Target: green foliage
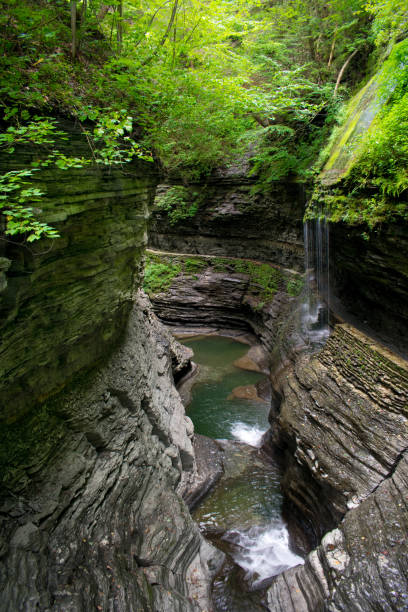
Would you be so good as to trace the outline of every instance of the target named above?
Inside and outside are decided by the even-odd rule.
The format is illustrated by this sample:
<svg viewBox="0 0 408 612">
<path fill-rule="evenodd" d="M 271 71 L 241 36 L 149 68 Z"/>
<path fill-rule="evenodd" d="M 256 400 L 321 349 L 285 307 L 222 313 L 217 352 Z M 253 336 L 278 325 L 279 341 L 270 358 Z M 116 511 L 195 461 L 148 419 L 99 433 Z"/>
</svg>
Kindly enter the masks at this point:
<svg viewBox="0 0 408 612">
<path fill-rule="evenodd" d="M 408 7 L 405 0 L 368 0 L 364 8 L 373 15 L 372 34 L 377 46 L 393 44 L 397 40 L 407 36 L 408 32 Z"/>
<path fill-rule="evenodd" d="M 105 5 L 100 0 L 77 2 L 76 53 L 73 59 L 69 4 L 62 0 L 9 0 L 0 18 L 4 31 L 0 56 L 0 103 L 48 110 L 55 107 L 84 121 L 84 115 L 101 124 L 92 131 L 92 142 L 103 146 L 97 162 L 121 163 L 133 156 L 149 156 L 144 150 L 154 150 L 170 173 L 191 180 L 209 173 L 214 168 L 242 154 L 244 147 L 258 147 L 254 160 L 255 171 L 265 176 L 270 172 L 278 178 L 308 166 L 314 154 L 313 144 L 316 140 L 316 126 L 308 127 L 327 104 L 330 85 L 345 56 L 357 41 L 364 19 L 361 1 L 292 0 L 266 4 L 251 0 L 225 0 L 204 2 L 199 0 L 160 1 L 128 0 Z M 111 147 L 109 142 L 121 132 L 124 147 Z M 144 133 L 135 138 L 135 121 Z M 283 137 L 283 126 L 291 130 Z M 96 118 L 94 108 L 102 111 Z"/>
<path fill-rule="evenodd" d="M 356 161 L 347 180 L 362 187 L 367 185 L 377 187 L 382 195 L 396 197 L 408 189 L 408 43 L 408 39 L 396 46 L 384 66 L 383 83 L 380 93 L 386 102 L 361 143 Z"/>
<path fill-rule="evenodd" d="M 59 129 L 57 119 L 36 115 L 31 116 L 28 110 L 19 111 L 18 107 L 6 107 L 4 119 L 11 123 L 0 136 L 0 149 L 11 156 L 17 147 L 28 147 L 37 153 L 29 168 L 7 172 L 0 176 L 0 208 L 5 216 L 6 223 L 5 234 L 10 236 L 23 235 L 28 243 L 43 238 L 59 238 L 58 232 L 46 223 L 38 221 L 37 217 L 42 211 L 37 206 L 45 194 L 31 183 L 34 171 L 44 167 L 55 166 L 61 170 L 80 168 L 91 163 L 110 165 L 127 163 L 134 157 L 152 161 L 151 155 L 147 153 L 127 134 L 132 132 L 132 118 L 126 114 L 125 110 L 117 111 L 89 107 L 81 112 L 80 117 L 82 121 L 89 119 L 94 121 L 93 133 L 83 128 L 82 132 L 89 146 L 89 158 L 67 156 L 57 148 L 51 148 L 68 140 L 68 135 Z"/>
<path fill-rule="evenodd" d="M 298 297 L 301 293 L 303 289 L 304 283 L 303 278 L 299 277 L 295 277 L 293 278 L 289 278 L 286 283 L 286 290 L 291 297 Z"/>
<path fill-rule="evenodd" d="M 187 258 L 184 262 L 184 269 L 187 274 L 192 274 L 197 273 L 202 271 L 208 267 L 208 261 L 202 259 L 196 258 Z"/>
<path fill-rule="evenodd" d="M 114 165 L 127 163 L 131 161 L 134 157 L 148 161 L 153 161 L 151 154 L 143 149 L 130 135 L 133 130 L 133 118 L 128 114 L 126 109 L 117 110 L 109 108 L 100 109 L 94 106 L 82 108 L 78 115 L 79 120 L 83 122 L 90 119 L 94 123 L 93 132 L 83 129 L 83 133 L 86 137 L 91 148 L 94 162 L 106 165 Z"/>
<path fill-rule="evenodd" d="M 314 218 L 324 212 L 332 222 L 344 222 L 350 225 L 363 225 L 362 236 L 367 239 L 370 230 L 382 223 L 408 219 L 408 58 L 408 38 L 395 45 L 376 74 L 339 114 L 339 125 L 334 132 L 326 149 L 321 155 L 321 163 L 328 159 L 322 175 L 338 182 L 329 189 L 318 184 L 308 206 L 305 218 Z M 394 25 L 398 30 L 398 19 Z M 367 128 L 367 116 L 370 120 Z"/>
<path fill-rule="evenodd" d="M 190 181 L 208 174 L 215 168 L 249 152 L 252 156 L 252 173 L 258 177 L 258 189 L 267 189 L 271 182 L 287 177 L 308 178 L 333 117 L 332 91 L 339 71 L 353 51 L 359 50 L 342 79 L 339 95 L 361 78 L 373 35 L 369 20 L 374 16 L 374 30 L 400 36 L 404 31 L 404 3 L 400 0 L 281 0 L 266 3 L 255 0 L 172 0 L 164 3 L 160 0 L 113 0 L 108 6 L 100 0 L 76 2 L 76 33 L 71 31 L 70 4 L 64 0 L 8 0 L 0 17 L 4 35 L 0 45 L 0 104 L 10 107 L 36 109 L 44 118 L 53 108 L 76 117 L 82 124 L 97 163 L 121 164 L 135 157 L 151 159 L 151 150 L 159 157 L 167 172 Z M 192 208 L 183 210 L 182 197 L 174 196 L 172 219 L 177 223 L 177 209 L 183 214 L 192 214 Z M 83 163 L 55 154 L 54 162 L 61 167 Z"/>
<path fill-rule="evenodd" d="M 159 210 L 163 210 L 167 213 L 170 225 L 175 225 L 180 221 L 194 216 L 198 209 L 198 205 L 196 201 L 190 201 L 191 194 L 184 186 L 172 186 L 156 201 L 156 206 Z"/>
<path fill-rule="evenodd" d="M 272 301 L 277 291 L 286 291 L 291 296 L 295 297 L 299 295 L 303 287 L 303 280 L 300 275 L 290 274 L 270 264 L 254 262 L 249 260 L 232 258 L 208 257 L 188 257 L 181 255 L 160 255 L 155 253 L 147 255 L 144 290 L 150 295 L 168 290 L 175 276 L 180 275 L 195 278 L 207 268 L 212 268 L 215 272 L 226 273 L 236 273 L 248 276 L 250 292 L 261 300 L 262 306 Z"/>
<path fill-rule="evenodd" d="M 182 268 L 180 264 L 161 261 L 156 258 L 148 258 L 146 262 L 143 287 L 148 295 L 152 295 L 167 291 L 170 287 L 173 280 L 180 272 Z"/>
<path fill-rule="evenodd" d="M 14 236 L 18 234 L 23 234 L 29 243 L 44 237 L 52 239 L 60 237 L 58 232 L 48 224 L 38 221 L 36 217 L 40 210 L 33 208 L 32 204 L 40 202 L 43 192 L 32 186 L 26 179 L 32 176 L 33 170 L 23 170 L 19 171 L 10 171 L 0 176 L 0 209 L 6 219 L 6 224 L 5 235 Z"/>
</svg>

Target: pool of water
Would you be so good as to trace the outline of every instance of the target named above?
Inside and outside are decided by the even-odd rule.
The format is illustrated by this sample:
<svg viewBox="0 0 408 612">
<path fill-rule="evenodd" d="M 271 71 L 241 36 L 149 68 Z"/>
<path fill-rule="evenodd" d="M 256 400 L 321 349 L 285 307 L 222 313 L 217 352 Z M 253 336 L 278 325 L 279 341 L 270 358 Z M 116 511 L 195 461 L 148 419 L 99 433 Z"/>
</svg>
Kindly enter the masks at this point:
<svg viewBox="0 0 408 612">
<path fill-rule="evenodd" d="M 200 369 L 195 381 L 192 391 L 192 399 L 187 409 L 187 414 L 193 421 L 197 433 L 217 439 L 237 439 L 255 444 L 259 443 L 261 436 L 268 428 L 268 403 L 260 399 L 256 400 L 239 399 L 231 396 L 235 388 L 258 384 L 266 375 L 257 372 L 243 370 L 235 366 L 234 362 L 244 356 L 248 350 L 248 346 L 230 338 L 212 337 L 202 337 L 190 339 L 183 343 L 194 350 L 194 361 L 199 364 Z"/>
<path fill-rule="evenodd" d="M 288 530 L 281 517 L 282 501 L 279 468 L 266 457 L 259 448 L 262 435 L 268 428 L 268 402 L 231 398 L 232 389 L 241 386 L 258 384 L 265 378 L 264 374 L 240 370 L 233 363 L 247 352 L 248 347 L 231 339 L 218 337 L 189 339 L 186 344 L 194 350 L 194 360 L 200 365 L 200 372 L 192 389 L 192 400 L 187 412 L 194 423 L 196 432 L 218 439 L 224 453 L 224 474 L 209 494 L 194 511 L 193 516 L 203 533 L 227 554 L 227 559 L 213 586 L 213 599 L 216 612 L 239 612 L 264 610 L 263 600 L 264 590 L 271 578 L 286 569 L 304 561 L 290 550 Z"/>
</svg>

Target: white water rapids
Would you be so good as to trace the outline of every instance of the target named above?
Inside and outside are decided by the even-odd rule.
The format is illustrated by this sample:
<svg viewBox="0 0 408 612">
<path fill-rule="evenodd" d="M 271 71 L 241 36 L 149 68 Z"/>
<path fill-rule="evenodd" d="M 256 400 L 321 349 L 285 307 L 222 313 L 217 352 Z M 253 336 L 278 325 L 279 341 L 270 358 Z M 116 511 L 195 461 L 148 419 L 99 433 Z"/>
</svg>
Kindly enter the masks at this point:
<svg viewBox="0 0 408 612">
<path fill-rule="evenodd" d="M 293 566 L 304 563 L 303 559 L 291 551 L 289 547 L 289 532 L 283 521 L 271 525 L 263 526 L 254 526 L 247 530 L 236 530 L 225 533 L 224 539 L 234 544 L 238 551 L 233 557 L 235 562 L 246 571 L 246 578 L 252 579 L 253 587 L 257 587 L 265 580 L 276 575 Z M 254 447 L 260 448 L 265 431 L 257 426 L 253 426 L 240 422 L 235 422 L 231 428 L 231 433 L 239 441 Z"/>
<path fill-rule="evenodd" d="M 286 526 L 281 522 L 274 525 L 259 527 L 253 527 L 246 531 L 235 531 L 225 534 L 224 539 L 236 545 L 239 551 L 234 557 L 234 561 L 245 570 L 247 578 L 256 577 L 252 583 L 254 587 L 258 586 L 266 579 L 272 577 L 293 566 L 304 563 L 303 559 L 291 551 L 289 547 L 289 535 Z"/>
<path fill-rule="evenodd" d="M 255 425 L 249 425 L 238 421 L 232 425 L 231 429 L 231 433 L 236 440 L 243 442 L 253 447 L 260 447 L 265 430 Z"/>
</svg>

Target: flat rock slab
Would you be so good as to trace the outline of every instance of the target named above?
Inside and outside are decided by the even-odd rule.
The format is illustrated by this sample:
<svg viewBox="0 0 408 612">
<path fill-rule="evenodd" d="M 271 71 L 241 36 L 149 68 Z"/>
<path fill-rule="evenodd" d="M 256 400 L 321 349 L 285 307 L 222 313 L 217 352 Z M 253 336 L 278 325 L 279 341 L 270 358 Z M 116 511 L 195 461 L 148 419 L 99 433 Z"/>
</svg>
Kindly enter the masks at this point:
<svg viewBox="0 0 408 612">
<path fill-rule="evenodd" d="M 224 454 L 219 444 L 214 440 L 208 437 L 196 433 L 193 442 L 193 446 L 195 454 L 197 469 L 195 480 L 189 489 L 184 493 L 183 498 L 191 510 L 197 505 L 216 483 L 220 478 L 224 472 L 223 461 Z"/>
<path fill-rule="evenodd" d="M 264 349 L 258 343 L 250 348 L 246 355 L 238 359 L 234 362 L 234 366 L 235 366 L 241 369 L 265 373 L 268 373 L 269 371 L 268 357 Z"/>
</svg>

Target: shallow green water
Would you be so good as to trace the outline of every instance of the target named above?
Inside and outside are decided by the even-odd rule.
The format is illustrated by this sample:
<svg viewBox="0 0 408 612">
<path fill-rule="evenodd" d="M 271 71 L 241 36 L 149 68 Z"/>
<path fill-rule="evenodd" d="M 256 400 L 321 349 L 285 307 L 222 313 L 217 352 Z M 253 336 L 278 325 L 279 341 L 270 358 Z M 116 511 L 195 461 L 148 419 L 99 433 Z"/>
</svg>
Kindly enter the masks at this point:
<svg viewBox="0 0 408 612">
<path fill-rule="evenodd" d="M 193 513 L 194 518 L 202 531 L 216 533 L 267 525 L 280 522 L 282 497 L 280 489 L 280 473 L 277 467 L 265 460 L 258 450 L 245 444 L 227 442 L 223 444 L 224 454 L 224 474 L 211 492 Z"/>
<path fill-rule="evenodd" d="M 280 470 L 258 449 L 262 434 L 268 427 L 268 404 L 264 402 L 227 398 L 235 387 L 256 384 L 265 377 L 261 374 L 242 370 L 234 366 L 233 362 L 246 354 L 248 347 L 231 339 L 219 337 L 200 337 L 184 343 L 193 349 L 195 362 L 200 365 L 200 372 L 192 389 L 192 401 L 187 411 L 198 433 L 222 440 L 224 474 L 209 494 L 194 511 L 193 516 L 203 533 L 227 554 L 226 561 L 213 583 L 213 601 L 215 612 L 261 612 L 264 608 L 264 584 L 273 576 L 287 568 L 302 562 L 301 558 L 291 552 L 289 545 L 289 533 L 281 518 L 282 495 L 280 489 Z"/>
<path fill-rule="evenodd" d="M 203 337 L 195 339 L 190 339 L 183 343 L 194 350 L 194 361 L 199 364 L 200 370 L 192 391 L 192 400 L 186 411 L 193 422 L 197 433 L 218 439 L 234 439 L 233 428 L 237 429 L 237 424 L 241 423 L 246 426 L 264 431 L 268 428 L 268 407 L 266 402 L 260 401 L 237 399 L 227 399 L 233 389 L 239 386 L 254 385 L 263 379 L 264 375 L 256 372 L 246 371 L 234 366 L 233 362 L 246 354 L 249 347 L 232 339 L 221 337 Z"/>
</svg>

